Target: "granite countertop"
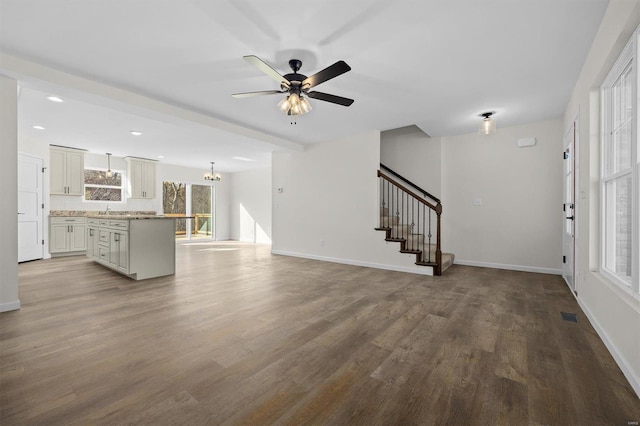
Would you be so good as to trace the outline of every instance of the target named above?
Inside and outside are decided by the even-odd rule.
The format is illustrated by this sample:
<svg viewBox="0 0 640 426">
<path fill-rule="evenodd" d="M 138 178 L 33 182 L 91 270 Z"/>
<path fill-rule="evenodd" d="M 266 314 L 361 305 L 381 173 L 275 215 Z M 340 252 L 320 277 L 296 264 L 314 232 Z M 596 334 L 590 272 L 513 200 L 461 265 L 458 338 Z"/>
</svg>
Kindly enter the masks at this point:
<svg viewBox="0 0 640 426">
<path fill-rule="evenodd" d="M 104 210 L 94 211 L 96 210 L 90 211 L 83 210 L 78 211 L 72 210 L 51 210 L 49 216 L 59 216 L 82 217 L 103 217 L 126 216 L 128 217 L 133 216 L 156 216 L 156 211 L 111 211 L 107 212 Z"/>
<path fill-rule="evenodd" d="M 79 217 L 121 220 L 157 219 L 193 219 L 193 216 L 171 216 L 159 215 L 152 211 L 111 211 L 107 212 L 103 210 L 101 211 L 83 211 L 61 210 L 52 210 L 49 216 L 56 217 Z"/>
</svg>

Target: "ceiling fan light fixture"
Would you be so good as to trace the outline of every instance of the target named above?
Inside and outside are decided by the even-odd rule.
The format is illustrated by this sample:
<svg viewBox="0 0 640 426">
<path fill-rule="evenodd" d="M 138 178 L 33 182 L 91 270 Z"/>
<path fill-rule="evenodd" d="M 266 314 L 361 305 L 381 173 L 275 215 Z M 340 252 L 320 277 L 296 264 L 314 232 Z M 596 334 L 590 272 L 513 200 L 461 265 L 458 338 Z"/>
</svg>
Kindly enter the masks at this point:
<svg viewBox="0 0 640 426">
<path fill-rule="evenodd" d="M 486 112 L 479 115 L 483 118 L 483 119 L 479 127 L 478 133 L 482 135 L 487 135 L 496 133 L 496 124 L 495 119 L 491 118 L 496 112 Z"/>
<path fill-rule="evenodd" d="M 286 113 L 289 111 L 290 107 L 289 100 L 289 96 L 285 97 L 287 98 L 283 98 L 278 104 L 278 108 L 283 112 Z"/>
<path fill-rule="evenodd" d="M 301 98 L 300 107 L 302 111 L 302 113 L 307 113 L 311 111 L 312 110 L 312 106 L 311 105 L 307 99 L 303 97 L 299 97 Z"/>
</svg>

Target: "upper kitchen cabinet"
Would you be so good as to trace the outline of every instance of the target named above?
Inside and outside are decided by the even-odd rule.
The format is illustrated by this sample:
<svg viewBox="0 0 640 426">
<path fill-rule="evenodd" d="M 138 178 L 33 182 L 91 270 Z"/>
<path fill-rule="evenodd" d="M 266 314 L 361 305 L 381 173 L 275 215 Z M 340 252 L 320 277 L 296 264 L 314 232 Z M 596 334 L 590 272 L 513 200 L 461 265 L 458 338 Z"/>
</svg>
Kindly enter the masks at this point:
<svg viewBox="0 0 640 426">
<path fill-rule="evenodd" d="M 50 146 L 50 195 L 65 195 L 82 196 L 84 184 L 84 150 L 54 146 Z"/>
<path fill-rule="evenodd" d="M 132 157 L 125 158 L 128 165 L 129 191 L 129 198 L 147 199 L 151 199 L 155 198 L 156 177 L 156 161 Z"/>
</svg>

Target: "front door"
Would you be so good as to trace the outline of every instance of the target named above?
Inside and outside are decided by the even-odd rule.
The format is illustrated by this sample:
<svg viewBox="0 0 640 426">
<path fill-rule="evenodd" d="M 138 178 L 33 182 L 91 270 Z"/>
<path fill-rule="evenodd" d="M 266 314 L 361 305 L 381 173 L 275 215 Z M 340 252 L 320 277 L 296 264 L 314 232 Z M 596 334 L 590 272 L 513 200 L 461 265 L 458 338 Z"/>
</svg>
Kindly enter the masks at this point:
<svg viewBox="0 0 640 426">
<path fill-rule="evenodd" d="M 575 281 L 575 178 L 576 154 L 575 156 L 576 142 L 576 122 L 573 122 L 565 134 L 564 139 L 564 153 L 563 212 L 563 256 L 562 273 L 565 280 L 572 291 L 576 292 Z"/>
<path fill-rule="evenodd" d="M 21 262 L 43 258 L 44 251 L 43 236 L 43 159 L 23 154 L 18 154 L 18 261 Z"/>
</svg>

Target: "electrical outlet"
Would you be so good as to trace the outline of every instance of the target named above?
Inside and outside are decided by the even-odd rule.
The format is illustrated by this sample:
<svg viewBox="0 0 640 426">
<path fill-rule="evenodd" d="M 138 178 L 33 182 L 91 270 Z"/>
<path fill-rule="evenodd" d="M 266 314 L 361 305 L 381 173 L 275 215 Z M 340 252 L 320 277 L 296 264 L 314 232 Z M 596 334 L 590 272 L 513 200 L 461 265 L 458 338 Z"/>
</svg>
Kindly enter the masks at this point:
<svg viewBox="0 0 640 426">
<path fill-rule="evenodd" d="M 474 198 L 473 201 L 473 206 L 481 206 L 482 204 L 482 199 L 478 198 Z"/>
<path fill-rule="evenodd" d="M 320 242 L 319 242 L 321 247 L 324 247 L 324 242 L 325 244 L 324 240 L 320 240 Z"/>
</svg>

